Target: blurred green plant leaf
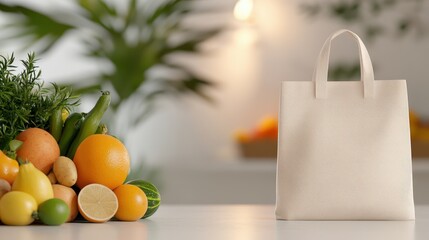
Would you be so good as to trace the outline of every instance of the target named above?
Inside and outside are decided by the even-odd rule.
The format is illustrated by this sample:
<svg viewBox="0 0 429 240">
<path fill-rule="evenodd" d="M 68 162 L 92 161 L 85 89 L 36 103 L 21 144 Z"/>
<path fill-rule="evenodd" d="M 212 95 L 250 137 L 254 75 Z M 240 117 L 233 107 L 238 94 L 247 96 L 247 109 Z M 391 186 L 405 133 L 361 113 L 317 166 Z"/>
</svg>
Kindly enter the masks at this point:
<svg viewBox="0 0 429 240">
<path fill-rule="evenodd" d="M 8 24 L 8 28 L 12 28 L 17 30 L 17 34 L 16 32 L 15 35 L 9 36 L 9 39 L 27 39 L 30 47 L 34 43 L 44 41 L 43 45 L 40 51 L 42 52 L 46 52 L 56 44 L 60 38 L 62 38 L 66 32 L 74 28 L 74 26 L 66 23 L 62 23 L 47 15 L 43 13 L 23 6 L 15 5 L 9 5 L 0 3 L 0 11 L 3 12 L 16 15 L 18 17 L 12 24 Z"/>
<path fill-rule="evenodd" d="M 184 20 L 196 13 L 217 13 L 220 9 L 203 9 L 194 5 L 194 1 L 180 0 L 147 1 L 143 0 L 128 0 L 125 9 L 120 10 L 114 3 L 104 0 L 74 0 L 78 10 L 72 13 L 66 18 L 56 18 L 57 13 L 52 10 L 44 13 L 22 5 L 0 4 L 0 11 L 16 16 L 18 20 L 8 23 L 19 35 L 11 36 L 10 40 L 29 37 L 31 44 L 40 46 L 46 38 L 50 39 L 44 51 L 49 51 L 53 45 L 66 36 L 66 31 L 73 30 L 80 35 L 85 48 L 84 55 L 100 62 L 103 66 L 98 74 L 92 77 L 82 77 L 83 85 L 78 82 L 73 84 L 74 94 L 81 94 L 90 93 L 106 86 L 112 87 L 118 96 L 112 103 L 114 110 L 118 110 L 125 101 L 130 98 L 137 99 L 142 108 L 134 112 L 132 124 L 137 124 L 154 110 L 156 100 L 161 97 L 193 94 L 209 101 L 213 101 L 206 92 L 215 85 L 212 81 L 203 78 L 192 73 L 186 66 L 167 64 L 166 59 L 171 55 L 181 52 L 188 54 L 198 54 L 202 52 L 200 47 L 201 43 L 216 36 L 223 30 L 223 26 L 217 26 L 206 29 L 195 29 L 187 25 Z M 155 67 L 160 65 L 164 66 L 168 70 L 181 72 L 180 77 L 173 75 L 161 78 L 151 76 L 148 72 Z M 172 41 L 173 38 L 181 40 Z"/>
</svg>

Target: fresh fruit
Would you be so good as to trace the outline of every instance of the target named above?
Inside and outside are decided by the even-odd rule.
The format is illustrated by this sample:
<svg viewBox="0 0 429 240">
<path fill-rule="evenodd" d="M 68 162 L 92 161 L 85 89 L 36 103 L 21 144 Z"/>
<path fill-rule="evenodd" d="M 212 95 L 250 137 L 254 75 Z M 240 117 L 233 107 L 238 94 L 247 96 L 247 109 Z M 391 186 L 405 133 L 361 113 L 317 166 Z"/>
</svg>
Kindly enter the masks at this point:
<svg viewBox="0 0 429 240">
<path fill-rule="evenodd" d="M 55 175 L 58 182 L 63 185 L 69 187 L 73 186 L 76 183 L 77 179 L 77 170 L 75 165 L 72 160 L 67 157 L 61 156 L 54 162 L 53 167 L 53 171 Z"/>
<path fill-rule="evenodd" d="M 278 130 L 278 124 L 277 119 L 276 119 L 272 117 L 268 117 L 264 119 L 263 119 L 258 126 L 258 127 L 254 133 L 253 138 L 256 139 L 270 138 L 275 139 L 277 138 Z"/>
<path fill-rule="evenodd" d="M 60 140 L 61 135 L 63 127 L 62 114 L 62 106 L 60 106 L 53 110 L 53 111 L 49 119 L 49 130 L 51 134 L 57 142 Z"/>
<path fill-rule="evenodd" d="M 237 130 L 234 134 L 235 139 L 239 142 L 242 143 L 248 142 L 250 139 L 250 135 L 244 131 L 242 130 Z"/>
<path fill-rule="evenodd" d="M 148 200 L 143 190 L 138 187 L 134 185 L 129 184 L 125 184 L 115 188 L 114 192 L 118 200 L 118 209 L 115 216 L 118 220 L 127 221 L 135 221 L 143 217 L 147 211 L 148 205 Z"/>
<path fill-rule="evenodd" d="M 410 134 L 412 139 L 418 138 L 417 137 L 419 133 L 419 129 L 421 124 L 421 121 L 419 117 L 414 111 L 410 110 L 409 114 L 410 130 Z"/>
<path fill-rule="evenodd" d="M 90 184 L 80 190 L 78 197 L 78 209 L 81 214 L 87 221 L 92 222 L 99 222 L 97 223 L 105 222 L 109 220 L 114 216 L 118 209 L 118 200 L 116 196 L 112 190 L 100 184 Z"/>
<path fill-rule="evenodd" d="M 10 183 L 8 184 L 12 184 L 18 174 L 19 166 L 18 162 L 15 160 L 10 158 L 0 150 L 0 178 L 3 179 L 4 179 Z"/>
<path fill-rule="evenodd" d="M 109 91 L 103 91 L 95 106 L 93 108 L 87 115 L 81 126 L 77 135 L 70 146 L 68 151 L 67 156 L 73 159 L 76 152 L 80 144 L 89 136 L 96 133 L 98 127 L 105 112 L 108 108 L 110 104 L 111 98 Z"/>
<path fill-rule="evenodd" d="M 138 187 L 145 192 L 146 195 L 148 200 L 148 208 L 143 218 L 145 218 L 149 217 L 155 213 L 159 207 L 161 202 L 161 198 L 160 194 L 158 190 L 152 183 L 142 180 L 134 180 L 129 182 L 126 184 L 131 184 L 136 186 Z"/>
<path fill-rule="evenodd" d="M 57 182 L 56 176 L 55 175 L 53 171 L 51 170 L 47 176 L 51 183 L 52 184 L 56 184 Z"/>
<path fill-rule="evenodd" d="M 72 188 L 57 184 L 52 185 L 55 199 L 56 198 L 62 199 L 68 206 L 70 210 L 70 214 L 67 220 L 67 222 L 71 222 L 72 221 L 76 218 L 78 214 L 77 199 L 77 195 L 75 191 Z"/>
<path fill-rule="evenodd" d="M 89 136 L 80 145 L 73 160 L 76 166 L 78 175 L 77 185 L 80 189 L 91 183 L 98 183 L 106 186 L 111 189 L 114 189 L 119 186 L 122 185 L 128 174 L 130 166 L 129 156 L 126 148 L 119 140 L 109 135 L 97 134 Z"/>
<path fill-rule="evenodd" d="M 12 186 L 12 191 L 20 191 L 25 192 L 33 196 L 37 203 L 37 205 L 53 197 L 53 191 L 51 183 L 47 176 L 42 172 L 33 166 L 32 162 L 25 162 L 20 165 L 18 174 Z"/>
<path fill-rule="evenodd" d="M 2 196 L 11 191 L 11 186 L 8 181 L 7 181 L 4 179 L 0 179 L 0 200 Z"/>
<path fill-rule="evenodd" d="M 84 119 L 84 114 L 82 113 L 73 113 L 65 120 L 63 131 L 59 142 L 60 152 L 61 156 L 65 156 L 73 140 L 79 131 L 81 125 Z"/>
<path fill-rule="evenodd" d="M 18 149 L 17 153 L 18 157 L 24 160 L 27 160 L 33 163 L 35 167 L 42 171 L 44 174 L 48 174 L 51 169 L 54 162 L 59 156 L 60 152 L 59 147 L 56 141 L 51 134 L 46 131 L 42 129 L 36 128 L 29 128 L 18 135 L 16 139 L 23 142 L 22 146 Z"/>
<path fill-rule="evenodd" d="M 34 220 L 34 215 L 37 210 L 37 204 L 35 199 L 29 194 L 23 192 L 17 191 L 11 191 L 4 195 L 0 200 L 0 205 L 1 219 L 4 224 L 11 225 L 27 225 L 31 224 Z"/>
<path fill-rule="evenodd" d="M 66 221 L 69 217 L 70 213 L 70 210 L 68 206 L 63 200 L 57 198 L 53 198 L 48 200 L 47 200 L 40 204 L 38 208 L 38 213 L 37 215 L 41 222 L 47 225 L 60 225 L 66 222 Z"/>
</svg>

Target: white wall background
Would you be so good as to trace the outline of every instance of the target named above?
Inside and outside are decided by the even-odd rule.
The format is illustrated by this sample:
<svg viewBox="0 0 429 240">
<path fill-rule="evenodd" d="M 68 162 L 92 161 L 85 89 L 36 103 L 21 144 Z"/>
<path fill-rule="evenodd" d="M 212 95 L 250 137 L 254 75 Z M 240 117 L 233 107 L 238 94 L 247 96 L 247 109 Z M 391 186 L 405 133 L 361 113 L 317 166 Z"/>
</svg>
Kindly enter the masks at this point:
<svg viewBox="0 0 429 240">
<path fill-rule="evenodd" d="M 262 117 L 277 114 L 280 82 L 284 80 L 310 80 L 317 55 L 325 38 L 333 31 L 345 27 L 362 34 L 354 25 L 348 26 L 323 18 L 313 19 L 303 15 L 299 8 L 300 0 L 255 0 L 255 16 L 251 26 L 241 26 L 233 23 L 232 8 L 234 1 L 221 0 L 231 7 L 231 25 L 236 26 L 217 39 L 206 44 L 210 54 L 192 59 L 181 57 L 177 59 L 192 67 L 196 72 L 216 81 L 219 87 L 211 93 L 217 101 L 213 106 L 195 97 L 187 96 L 178 101 L 173 99 L 163 101 L 157 113 L 129 135 L 127 143 L 134 160 L 144 159 L 145 163 L 167 165 L 171 162 L 178 164 L 196 164 L 211 161 L 233 161 L 240 158 L 232 135 L 237 128 L 252 128 Z M 429 47 L 429 37 L 422 39 L 409 36 L 401 39 L 389 38 L 381 38 L 367 46 L 376 68 L 376 79 L 408 79 L 410 106 L 418 112 L 429 117 L 429 69 L 428 65 Z M 39 62 L 45 79 L 50 82 L 81 75 L 97 70 L 100 66 L 90 60 L 81 57 L 82 49 L 76 36 L 70 36 Z M 335 42 L 332 60 L 357 58 L 357 49 L 349 38 L 344 37 Z M 61 1 L 37 1 L 37 5 L 42 8 L 67 7 L 67 2 Z M 388 22 L 396 15 L 402 14 L 410 9 L 403 8 L 393 13 L 381 16 L 382 21 Z M 0 53 L 4 54 L 17 49 L 19 45 L 0 48 Z M 81 107 L 89 108 L 92 103 L 86 103 Z M 23 2 L 36 4 L 29 0 Z M 204 0 L 215 2 L 220 0 Z M 1 16 L 0 21 L 6 17 Z"/>
</svg>

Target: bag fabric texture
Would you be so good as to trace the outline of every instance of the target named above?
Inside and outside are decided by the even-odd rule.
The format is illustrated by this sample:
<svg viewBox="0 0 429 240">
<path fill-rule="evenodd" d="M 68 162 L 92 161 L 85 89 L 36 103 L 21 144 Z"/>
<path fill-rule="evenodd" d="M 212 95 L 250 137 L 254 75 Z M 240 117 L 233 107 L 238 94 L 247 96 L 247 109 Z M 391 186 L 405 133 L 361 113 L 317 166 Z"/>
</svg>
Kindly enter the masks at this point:
<svg viewBox="0 0 429 240">
<path fill-rule="evenodd" d="M 319 55 L 312 81 L 282 81 L 279 121 L 279 131 L 276 190 L 276 219 L 293 220 L 411 220 L 415 218 L 413 194 L 411 152 L 407 87 L 405 80 L 374 80 L 373 68 L 367 49 L 359 36 L 348 30 L 343 29 L 332 34 L 325 42 Z M 327 81 L 330 50 L 332 40 L 344 33 L 350 34 L 358 45 L 361 69 L 361 81 Z"/>
</svg>

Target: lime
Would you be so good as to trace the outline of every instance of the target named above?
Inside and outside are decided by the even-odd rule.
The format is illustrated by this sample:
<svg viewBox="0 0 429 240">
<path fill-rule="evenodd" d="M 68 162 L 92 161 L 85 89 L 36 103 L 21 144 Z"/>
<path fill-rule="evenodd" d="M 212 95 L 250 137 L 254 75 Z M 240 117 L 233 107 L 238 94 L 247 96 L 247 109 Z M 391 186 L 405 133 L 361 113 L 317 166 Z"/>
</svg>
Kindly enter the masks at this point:
<svg viewBox="0 0 429 240">
<path fill-rule="evenodd" d="M 70 210 L 68 206 L 63 200 L 57 198 L 53 198 L 48 200 L 47 200 L 40 204 L 38 210 L 38 216 L 42 223 L 49 225 L 60 225 L 64 223 L 68 219 L 70 212 Z"/>
</svg>

